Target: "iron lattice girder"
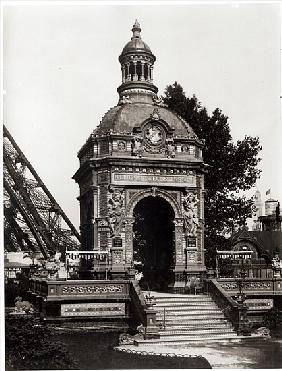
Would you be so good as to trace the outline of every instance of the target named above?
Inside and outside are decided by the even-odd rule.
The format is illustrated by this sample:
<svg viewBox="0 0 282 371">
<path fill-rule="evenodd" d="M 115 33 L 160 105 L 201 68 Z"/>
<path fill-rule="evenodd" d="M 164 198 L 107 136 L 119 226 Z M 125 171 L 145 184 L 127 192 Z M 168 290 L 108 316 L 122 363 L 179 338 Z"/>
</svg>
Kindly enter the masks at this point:
<svg viewBox="0 0 282 371">
<path fill-rule="evenodd" d="M 80 236 L 76 229 L 56 201 L 16 143 L 4 125 L 4 150 L 3 154 L 4 162 L 4 189 L 9 196 L 11 201 L 11 207 L 15 209 L 22 217 L 30 236 L 33 236 L 42 254 L 46 257 L 59 250 L 69 248 L 73 250 L 79 247 L 80 240 Z M 19 222 L 11 221 L 11 214 L 7 221 L 15 235 L 19 244 L 21 240 L 16 225 L 20 228 Z"/>
</svg>

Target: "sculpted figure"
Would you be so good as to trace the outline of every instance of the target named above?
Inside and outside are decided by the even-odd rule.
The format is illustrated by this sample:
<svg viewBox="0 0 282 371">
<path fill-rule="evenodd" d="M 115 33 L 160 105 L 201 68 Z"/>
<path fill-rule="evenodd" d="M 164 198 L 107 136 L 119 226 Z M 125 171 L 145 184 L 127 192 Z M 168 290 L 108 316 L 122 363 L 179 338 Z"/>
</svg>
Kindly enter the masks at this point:
<svg viewBox="0 0 282 371">
<path fill-rule="evenodd" d="M 167 105 L 165 104 L 162 96 L 158 97 L 154 97 L 153 100 L 155 105 L 162 107 L 167 107 Z"/>
<path fill-rule="evenodd" d="M 112 231 L 113 234 L 115 229 L 123 214 L 124 202 L 124 196 L 123 191 L 118 189 L 113 189 L 115 190 L 112 190 L 111 198 L 109 201 L 109 221 Z"/>
<path fill-rule="evenodd" d="M 128 104 L 132 103 L 130 97 L 128 96 L 123 96 L 120 101 L 121 104 L 123 104 L 130 103 Z"/>
<path fill-rule="evenodd" d="M 166 143 L 166 154 L 168 158 L 174 158 L 175 156 L 175 146 L 173 142 L 173 140 L 167 140 Z"/>
<path fill-rule="evenodd" d="M 23 302 L 22 297 L 18 296 L 15 299 L 15 312 L 20 313 L 27 313 L 25 314 L 33 313 L 34 311 L 33 305 L 28 301 L 24 301 Z"/>
<path fill-rule="evenodd" d="M 137 136 L 133 139 L 132 154 L 136 156 L 142 157 L 142 156 L 144 149 L 143 142 L 143 138 L 139 136 Z"/>
<path fill-rule="evenodd" d="M 187 224 L 189 236 L 196 236 L 197 228 L 197 227 L 199 223 L 197 215 L 197 204 L 199 200 L 197 199 L 196 195 L 192 193 L 188 193 L 185 197 L 183 202 L 184 216 Z"/>
</svg>

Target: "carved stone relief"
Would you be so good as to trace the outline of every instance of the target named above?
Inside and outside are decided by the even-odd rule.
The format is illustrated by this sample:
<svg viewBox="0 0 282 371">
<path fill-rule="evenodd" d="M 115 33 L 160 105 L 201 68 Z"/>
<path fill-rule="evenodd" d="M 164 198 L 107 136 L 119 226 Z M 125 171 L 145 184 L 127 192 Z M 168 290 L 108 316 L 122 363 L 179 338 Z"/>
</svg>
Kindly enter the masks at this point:
<svg viewBox="0 0 282 371">
<path fill-rule="evenodd" d="M 167 139 L 166 142 L 166 156 L 169 158 L 174 158 L 175 156 L 175 145 L 173 139 Z"/>
<path fill-rule="evenodd" d="M 118 141 L 117 146 L 118 151 L 122 152 L 126 151 L 126 142 L 124 141 Z"/>
<path fill-rule="evenodd" d="M 162 107 L 167 107 L 167 104 L 164 103 L 163 97 L 159 96 L 161 97 L 154 96 L 156 97 L 153 97 L 154 106 L 155 105 Z"/>
<path fill-rule="evenodd" d="M 110 187 L 109 190 L 110 194 L 110 198 L 108 202 L 108 219 L 112 234 L 114 236 L 117 229 L 117 226 L 120 224 L 122 217 L 124 214 L 124 191 L 121 189 L 115 189 Z"/>
<path fill-rule="evenodd" d="M 132 155 L 140 157 L 142 157 L 144 150 L 143 138 L 141 136 L 137 135 L 133 138 L 132 145 Z"/>
<path fill-rule="evenodd" d="M 188 194 L 184 196 L 183 203 L 183 214 L 185 219 L 188 236 L 196 236 L 197 230 L 198 224 L 199 226 L 198 212 L 198 208 L 197 206 L 199 201 L 197 197 L 194 193 L 189 192 Z"/>
<path fill-rule="evenodd" d="M 187 251 L 187 263 L 197 263 L 197 251 Z"/>
</svg>

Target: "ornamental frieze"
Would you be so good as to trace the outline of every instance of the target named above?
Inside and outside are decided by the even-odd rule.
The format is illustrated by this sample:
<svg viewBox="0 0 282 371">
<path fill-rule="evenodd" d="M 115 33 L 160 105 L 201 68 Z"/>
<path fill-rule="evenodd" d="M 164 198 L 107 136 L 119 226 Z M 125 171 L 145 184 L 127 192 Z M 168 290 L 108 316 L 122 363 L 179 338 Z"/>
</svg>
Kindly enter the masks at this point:
<svg viewBox="0 0 282 371">
<path fill-rule="evenodd" d="M 76 303 L 74 304 L 61 304 L 61 316 L 67 317 L 72 316 L 102 316 L 125 315 L 125 303 Z"/>
<path fill-rule="evenodd" d="M 116 185 L 152 185 L 156 184 L 159 186 L 185 187 L 196 187 L 196 178 L 194 175 L 178 174 L 155 174 L 142 172 L 142 173 L 138 172 L 126 173 L 128 172 L 120 173 L 122 172 L 117 173 L 113 172 L 111 182 Z"/>
<path fill-rule="evenodd" d="M 252 282 L 243 282 L 243 290 L 271 290 L 271 287 L 272 283 L 263 281 L 261 282 L 256 281 Z M 238 288 L 238 284 L 235 282 L 224 282 L 226 283 L 220 282 L 221 287 L 225 290 L 237 290 Z"/>
<path fill-rule="evenodd" d="M 267 290 L 271 289 L 271 282 L 246 282 L 244 283 L 243 284 L 243 289 L 252 290 Z"/>
<path fill-rule="evenodd" d="M 79 294 L 96 294 L 115 293 L 122 293 L 124 288 L 123 289 L 123 285 L 90 285 L 86 286 L 78 285 L 74 285 L 72 286 L 66 286 L 62 287 L 62 294 L 64 295 Z"/>
<path fill-rule="evenodd" d="M 234 290 L 238 289 L 238 286 L 236 282 L 231 282 L 227 283 L 220 283 L 220 285 L 223 289 L 228 291 L 229 290 Z"/>
</svg>

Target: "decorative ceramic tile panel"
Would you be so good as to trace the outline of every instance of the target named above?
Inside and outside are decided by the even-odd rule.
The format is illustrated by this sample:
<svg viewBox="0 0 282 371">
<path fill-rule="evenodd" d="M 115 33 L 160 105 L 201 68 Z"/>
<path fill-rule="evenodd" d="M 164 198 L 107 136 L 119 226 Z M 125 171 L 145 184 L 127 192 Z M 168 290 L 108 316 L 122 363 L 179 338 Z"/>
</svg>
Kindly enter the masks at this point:
<svg viewBox="0 0 282 371">
<path fill-rule="evenodd" d="M 76 316 L 98 316 L 96 317 L 104 316 L 108 316 L 125 315 L 125 303 L 76 303 L 74 304 L 61 304 L 61 316 L 65 317 Z"/>
</svg>

